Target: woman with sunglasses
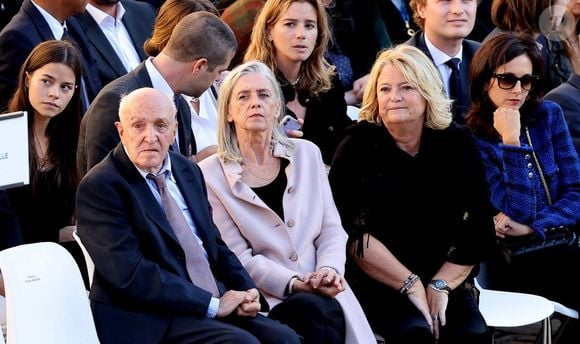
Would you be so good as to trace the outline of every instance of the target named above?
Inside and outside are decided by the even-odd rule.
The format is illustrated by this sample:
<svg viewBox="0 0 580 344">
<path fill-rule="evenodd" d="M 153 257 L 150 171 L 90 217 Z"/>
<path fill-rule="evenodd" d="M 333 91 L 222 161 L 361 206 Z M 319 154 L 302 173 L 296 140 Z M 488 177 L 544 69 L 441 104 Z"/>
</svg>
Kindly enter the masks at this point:
<svg viewBox="0 0 580 344">
<path fill-rule="evenodd" d="M 519 36 L 509 33 L 502 33 L 484 42 L 471 62 L 471 93 L 473 101 L 471 110 L 465 121 L 475 134 L 478 147 L 482 155 L 491 192 L 491 200 L 498 212 L 494 217 L 496 236 L 501 238 L 536 233 L 543 237 L 544 230 L 560 226 L 575 227 L 580 217 L 580 163 L 560 107 L 555 103 L 541 99 L 543 74 L 542 56 L 534 39 L 529 36 Z M 559 282 L 577 268 L 565 264 L 580 261 L 580 249 L 559 250 L 514 258 L 509 264 L 498 256 L 487 264 L 488 287 L 526 292 L 541 295 L 578 309 L 580 298 L 576 284 Z M 575 336 L 570 342 L 578 343 L 578 320 L 567 327 L 570 337 Z"/>
</svg>

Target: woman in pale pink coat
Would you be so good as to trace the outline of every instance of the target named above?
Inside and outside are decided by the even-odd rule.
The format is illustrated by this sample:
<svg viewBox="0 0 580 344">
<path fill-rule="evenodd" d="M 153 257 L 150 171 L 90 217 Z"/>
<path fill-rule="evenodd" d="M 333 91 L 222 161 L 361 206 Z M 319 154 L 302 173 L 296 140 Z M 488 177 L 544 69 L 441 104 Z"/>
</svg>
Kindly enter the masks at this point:
<svg viewBox="0 0 580 344">
<path fill-rule="evenodd" d="M 376 343 L 373 333 L 357 300 L 343 277 L 346 254 L 347 235 L 343 229 L 333 200 L 324 166 L 319 149 L 309 141 L 284 137 L 277 129 L 280 116 L 284 107 L 281 91 L 274 76 L 268 67 L 260 62 L 252 61 L 236 67 L 227 77 L 222 85 L 219 102 L 218 153 L 199 163 L 205 177 L 214 220 L 227 244 L 236 253 L 271 306 L 269 316 L 287 324 L 304 337 L 304 343 Z"/>
</svg>

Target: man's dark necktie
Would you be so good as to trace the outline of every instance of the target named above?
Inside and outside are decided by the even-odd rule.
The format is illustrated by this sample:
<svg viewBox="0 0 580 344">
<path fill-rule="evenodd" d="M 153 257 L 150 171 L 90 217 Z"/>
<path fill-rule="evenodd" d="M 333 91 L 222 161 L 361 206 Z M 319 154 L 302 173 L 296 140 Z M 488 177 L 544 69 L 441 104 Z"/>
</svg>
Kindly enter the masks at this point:
<svg viewBox="0 0 580 344">
<path fill-rule="evenodd" d="M 193 232 L 186 220 L 182 211 L 167 189 L 166 182 L 166 172 L 156 176 L 152 174 L 148 175 L 156 184 L 161 197 L 162 206 L 169 222 L 177 238 L 185 253 L 187 270 L 193 284 L 207 291 L 212 293 L 215 298 L 220 296 L 219 290 L 214 276 L 210 268 L 208 260 L 205 256 L 201 246 L 195 237 Z"/>
<path fill-rule="evenodd" d="M 87 110 L 90 104 L 86 88 L 86 83 L 84 79 L 84 76 L 81 76 L 80 85 L 79 84 L 80 90 L 80 95 L 83 111 L 84 113 Z M 77 49 L 79 56 L 82 56 L 82 51 L 81 53 L 80 49 L 75 41 L 70 35 L 65 26 L 64 31 L 61 40 L 66 40 L 72 44 Z M 83 72 L 84 74 L 84 69 Z"/>
<path fill-rule="evenodd" d="M 459 65 L 462 61 L 458 58 L 452 58 L 444 63 L 450 67 L 452 71 L 449 80 L 449 88 L 450 92 L 449 96 L 454 102 L 452 107 L 453 119 L 463 124 L 465 114 L 467 110 L 468 104 L 467 85 L 463 85 L 459 69 Z"/>
</svg>

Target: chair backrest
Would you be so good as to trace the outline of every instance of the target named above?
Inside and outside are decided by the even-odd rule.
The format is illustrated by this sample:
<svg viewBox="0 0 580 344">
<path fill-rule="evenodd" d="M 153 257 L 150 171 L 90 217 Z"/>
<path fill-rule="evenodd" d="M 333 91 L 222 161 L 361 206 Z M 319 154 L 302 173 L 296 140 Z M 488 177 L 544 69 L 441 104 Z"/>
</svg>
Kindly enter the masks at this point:
<svg viewBox="0 0 580 344">
<path fill-rule="evenodd" d="M 483 288 L 475 278 L 475 283 L 480 292 L 479 308 L 488 326 L 497 327 L 516 327 L 528 325 L 548 319 L 554 313 L 554 307 L 552 302 L 543 297 L 531 294 L 493 290 Z"/>
<path fill-rule="evenodd" d="M 555 301 L 551 301 L 554 307 L 555 312 L 566 316 L 573 319 L 579 319 L 579 312 L 576 310 L 568 307 L 560 303 Z"/>
<path fill-rule="evenodd" d="M 88 277 L 89 281 L 89 286 L 93 285 L 92 284 L 95 266 L 93 261 L 88 252 L 86 248 L 79 237 L 76 228 L 73 232 L 73 237 L 80 247 L 83 253 L 87 268 Z"/>
<path fill-rule="evenodd" d="M 60 245 L 50 242 L 37 243 L 21 245 L 0 251 L 0 267 L 4 279 L 6 299 L 7 323 L 7 344 L 27 344 L 44 343 L 75 344 L 82 343 L 86 344 L 99 343 L 94 322 L 82 277 L 77 265 L 70 253 Z"/>
</svg>

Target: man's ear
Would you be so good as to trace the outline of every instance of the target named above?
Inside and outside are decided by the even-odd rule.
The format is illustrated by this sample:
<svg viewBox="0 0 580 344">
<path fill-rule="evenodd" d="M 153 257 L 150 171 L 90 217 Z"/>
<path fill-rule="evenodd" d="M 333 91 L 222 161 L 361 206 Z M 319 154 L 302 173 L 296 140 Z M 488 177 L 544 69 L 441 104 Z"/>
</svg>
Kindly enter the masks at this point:
<svg viewBox="0 0 580 344">
<path fill-rule="evenodd" d="M 115 126 L 118 132 L 119 136 L 121 139 L 122 141 L 123 135 L 123 129 L 122 125 L 120 121 L 116 121 L 115 124 Z"/>
<path fill-rule="evenodd" d="M 420 18 L 425 19 L 426 15 L 425 12 L 425 8 L 426 4 L 424 5 L 422 5 L 418 3 L 416 4 L 417 12 L 418 13 Z"/>
<path fill-rule="evenodd" d="M 192 70 L 192 74 L 195 75 L 202 71 L 204 68 L 207 69 L 208 69 L 208 62 L 206 58 L 200 58 L 193 63 Z"/>
</svg>

